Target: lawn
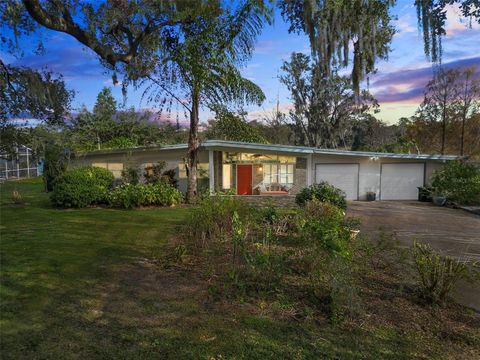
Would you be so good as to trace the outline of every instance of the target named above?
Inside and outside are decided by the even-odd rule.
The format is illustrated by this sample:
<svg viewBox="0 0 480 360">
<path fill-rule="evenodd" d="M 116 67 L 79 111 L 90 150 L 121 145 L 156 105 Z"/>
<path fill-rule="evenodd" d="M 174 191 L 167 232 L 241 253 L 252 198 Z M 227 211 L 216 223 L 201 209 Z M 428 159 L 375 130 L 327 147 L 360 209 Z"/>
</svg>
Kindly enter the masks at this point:
<svg viewBox="0 0 480 360">
<path fill-rule="evenodd" d="M 366 297 L 367 320 L 333 325 L 324 319 L 298 319 L 286 316 L 281 299 L 273 304 L 243 301 L 211 301 L 205 276 L 194 266 L 177 266 L 168 262 L 172 247 L 168 244 L 176 237 L 190 210 L 185 207 L 125 211 L 106 209 L 60 210 L 52 209 L 39 179 L 1 185 L 1 359 L 152 359 L 316 359 L 320 358 L 347 359 L 480 358 L 479 317 L 468 310 L 455 305 L 444 310 L 424 308 L 402 292 L 399 285 L 390 283 L 391 277 L 372 278 Z M 15 187 L 20 191 L 25 204 L 14 206 L 10 196 Z"/>
</svg>

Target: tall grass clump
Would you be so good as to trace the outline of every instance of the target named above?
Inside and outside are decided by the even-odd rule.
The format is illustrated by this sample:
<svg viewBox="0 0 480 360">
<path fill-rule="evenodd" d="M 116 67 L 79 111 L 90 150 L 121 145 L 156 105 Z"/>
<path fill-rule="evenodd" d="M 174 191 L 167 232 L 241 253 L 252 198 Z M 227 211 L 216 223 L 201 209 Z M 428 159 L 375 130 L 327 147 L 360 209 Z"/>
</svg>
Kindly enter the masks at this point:
<svg viewBox="0 0 480 360">
<path fill-rule="evenodd" d="M 414 241 L 412 251 L 419 282 L 419 288 L 421 296 L 430 304 L 439 305 L 445 305 L 445 304 L 456 285 L 460 280 L 472 281 L 479 278 L 478 263 L 469 264 L 466 260 L 457 259 L 446 255 L 441 254 L 433 250 L 430 245 L 421 243 Z"/>
</svg>

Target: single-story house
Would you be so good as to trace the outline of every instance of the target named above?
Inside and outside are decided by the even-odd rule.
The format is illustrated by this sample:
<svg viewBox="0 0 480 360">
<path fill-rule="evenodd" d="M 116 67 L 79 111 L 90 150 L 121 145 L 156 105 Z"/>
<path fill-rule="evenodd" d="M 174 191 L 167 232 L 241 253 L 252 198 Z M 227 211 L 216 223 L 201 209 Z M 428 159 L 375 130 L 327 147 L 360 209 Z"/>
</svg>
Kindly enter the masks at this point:
<svg viewBox="0 0 480 360">
<path fill-rule="evenodd" d="M 455 160 L 460 157 L 448 155 L 406 154 L 340 150 L 284 145 L 251 143 L 217 140 L 205 140 L 201 145 L 199 152 L 199 170 L 200 182 L 211 191 L 230 190 L 239 195 L 294 195 L 307 186 L 324 180 L 345 191 L 348 200 L 365 200 L 368 192 L 375 192 L 377 200 L 405 200 L 418 199 L 418 188 L 428 183 L 433 172 L 442 167 L 446 161 Z M 175 169 L 180 190 L 186 192 L 187 181 L 184 161 L 187 149 L 186 144 L 152 147 L 141 147 L 129 149 L 94 151 L 77 155 L 74 161 L 74 166 L 91 165 L 107 168 L 117 177 L 121 177 L 121 171 L 128 166 L 145 168 L 156 162 L 166 161 L 166 169 Z"/>
</svg>

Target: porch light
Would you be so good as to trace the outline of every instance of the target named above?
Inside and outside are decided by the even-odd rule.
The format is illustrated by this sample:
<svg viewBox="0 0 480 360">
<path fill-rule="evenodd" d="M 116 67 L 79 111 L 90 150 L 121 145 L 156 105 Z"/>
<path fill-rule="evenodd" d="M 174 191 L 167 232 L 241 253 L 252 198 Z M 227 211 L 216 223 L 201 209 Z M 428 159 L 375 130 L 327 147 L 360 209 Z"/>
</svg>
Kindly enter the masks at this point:
<svg viewBox="0 0 480 360">
<path fill-rule="evenodd" d="M 259 169 L 259 171 L 263 171 L 263 165 L 260 164 Z"/>
<path fill-rule="evenodd" d="M 369 158 L 371 159 L 369 160 L 374 161 L 376 161 L 380 158 L 378 156 L 374 156 Z"/>
</svg>

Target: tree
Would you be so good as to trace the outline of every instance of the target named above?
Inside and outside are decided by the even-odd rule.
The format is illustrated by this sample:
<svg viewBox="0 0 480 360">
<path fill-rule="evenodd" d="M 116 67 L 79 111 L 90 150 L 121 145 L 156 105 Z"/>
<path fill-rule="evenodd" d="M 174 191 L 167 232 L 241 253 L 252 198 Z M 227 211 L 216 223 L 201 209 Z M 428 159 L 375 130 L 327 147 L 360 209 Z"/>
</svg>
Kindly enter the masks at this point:
<svg viewBox="0 0 480 360">
<path fill-rule="evenodd" d="M 396 2 L 391 0 L 354 0 L 350 1 L 322 0 L 305 1 L 301 0 L 280 0 L 279 5 L 283 18 L 290 23 L 290 32 L 304 32 L 309 36 L 311 51 L 315 66 L 319 67 L 320 72 L 326 76 L 330 76 L 339 65 L 345 67 L 349 65 L 350 47 L 353 47 L 353 66 L 351 76 L 355 92 L 359 94 L 359 85 L 364 76 L 375 70 L 376 59 L 386 59 L 389 51 L 389 46 L 394 33 L 394 27 L 390 24 L 392 19 L 389 13 L 390 8 Z"/>
<path fill-rule="evenodd" d="M 458 97 L 456 101 L 458 116 L 461 120 L 460 152 L 461 157 L 464 155 L 465 139 L 465 129 L 466 121 L 480 110 L 480 79 L 475 77 L 476 68 L 474 67 L 465 69 L 459 73 L 456 83 L 458 93 Z"/>
<path fill-rule="evenodd" d="M 83 106 L 81 111 L 72 121 L 73 148 L 78 148 L 78 144 L 82 148 L 92 150 L 94 143 L 99 151 L 105 143 L 116 137 L 115 132 L 117 125 L 115 119 L 117 111 L 117 105 L 115 100 L 111 93 L 111 89 L 104 87 L 97 96 L 96 102 L 92 114 Z"/>
<path fill-rule="evenodd" d="M 238 115 L 224 109 L 217 109 L 215 119 L 210 123 L 210 127 L 206 135 L 206 138 L 245 142 L 256 143 L 267 143 L 266 139 L 261 134 L 258 129 L 249 124 L 245 119 Z"/>
<path fill-rule="evenodd" d="M 355 96 L 349 77 L 338 76 L 335 71 L 330 76 L 323 73 L 320 67 L 310 60 L 310 56 L 300 53 L 293 53 L 289 62 L 285 62 L 281 69 L 285 72 L 280 79 L 290 91 L 295 109 L 290 111 L 290 117 L 293 122 L 298 144 L 314 147 L 336 148 L 340 145 L 346 146 L 345 136 L 349 129 L 352 118 L 377 106 L 375 99 L 366 91 L 362 91 L 359 97 Z"/>
<path fill-rule="evenodd" d="M 257 129 L 262 136 L 269 142 L 275 144 L 294 144 L 294 133 L 291 124 L 288 123 L 286 114 L 280 111 L 280 106 L 278 98 L 276 107 L 269 112 L 265 112 L 259 120 L 254 120 L 250 122 L 250 125 Z"/>
<path fill-rule="evenodd" d="M 433 122 L 439 122 L 442 124 L 441 139 L 441 146 L 440 153 L 445 155 L 445 150 L 447 131 L 447 126 L 449 122 L 453 121 L 455 114 L 455 108 L 458 95 L 458 88 L 456 84 L 459 75 L 459 71 L 455 69 L 444 70 L 443 68 L 440 68 L 435 71 L 433 79 L 427 84 L 425 91 L 424 99 L 418 111 L 419 115 L 423 117 L 428 121 Z"/>
<path fill-rule="evenodd" d="M 400 121 L 398 124 L 388 125 L 371 114 L 366 113 L 359 117 L 353 121 L 351 145 L 351 150 L 358 151 L 397 152 L 408 152 L 408 147 L 404 139 L 405 131 L 405 127 Z"/>
<path fill-rule="evenodd" d="M 185 162 L 188 176 L 187 202 L 194 202 L 197 195 L 197 170 L 199 139 L 198 135 L 199 111 L 202 106 L 214 110 L 219 104 L 228 105 L 240 105 L 247 103 L 261 104 L 265 97 L 260 88 L 249 80 L 242 77 L 238 68 L 250 57 L 256 37 L 259 33 L 265 19 L 269 19 L 268 11 L 261 2 L 248 1 L 233 9 L 225 9 L 221 14 L 209 13 L 195 20 L 180 26 L 183 42 L 177 44 L 172 51 L 169 59 L 157 66 L 155 71 L 149 79 L 154 82 L 146 89 L 150 99 L 166 103 L 168 98 L 180 104 L 189 115 L 190 123 L 188 145 L 188 154 Z M 181 99 L 189 99 L 189 105 Z"/>
<path fill-rule="evenodd" d="M 405 122 L 405 145 L 408 145 L 411 151 L 419 153 L 438 153 L 441 146 L 442 125 L 441 122 L 430 121 L 418 114 Z M 466 119 L 465 123 L 464 142 L 464 155 L 476 160 L 480 160 L 480 112 Z M 445 153 L 455 154 L 459 153 L 459 140 L 461 137 L 461 128 L 458 121 L 447 123 L 447 135 L 445 145 Z"/>
<path fill-rule="evenodd" d="M 93 109 L 93 117 L 94 121 L 93 125 L 93 129 L 96 133 L 96 140 L 98 149 L 102 148 L 101 147 L 102 140 L 105 141 L 108 137 L 112 138 L 111 133 L 115 125 L 114 117 L 116 116 L 117 109 L 117 105 L 115 100 L 112 95 L 110 89 L 105 87 L 101 91 L 97 96 L 96 102 Z"/>
<path fill-rule="evenodd" d="M 109 90 L 104 89 L 100 92 L 92 113 L 84 107 L 77 116 L 72 119 L 71 124 L 68 130 L 70 147 L 76 150 L 85 151 L 104 148 L 130 148 L 136 146 L 145 146 L 153 144 L 159 144 L 170 143 L 175 137 L 176 130 L 167 126 L 159 127 L 157 123 L 150 120 L 154 116 L 149 112 L 137 112 L 132 108 L 120 111 L 116 109 L 116 103 Z"/>
<path fill-rule="evenodd" d="M 69 110 L 74 93 L 66 89 L 62 76 L 58 77 L 49 72 L 39 72 L 28 68 L 11 66 L 0 61 L 0 149 L 3 151 L 12 152 L 14 147 L 28 141 L 26 136 L 29 132 L 18 126 L 13 120 L 18 117 L 31 118 L 49 125 L 62 125 Z"/>
<path fill-rule="evenodd" d="M 64 147 L 54 143 L 47 143 L 45 150 L 45 156 L 44 171 L 43 178 L 46 192 L 52 191 L 56 179 L 66 172 L 68 164 L 68 153 L 66 152 Z"/>
<path fill-rule="evenodd" d="M 419 28 L 423 30 L 424 46 L 425 54 L 431 57 L 433 62 L 440 62 L 442 54 L 442 37 L 446 35 L 445 26 L 447 18 L 446 14 L 447 6 L 456 4 L 460 6 L 460 14 L 465 18 L 470 19 L 469 26 L 471 26 L 471 21 L 475 20 L 480 23 L 480 5 L 478 0 L 415 0 L 415 6 L 417 10 L 417 17 Z"/>
<path fill-rule="evenodd" d="M 123 80 L 124 90 L 130 82 L 148 75 L 159 59 L 164 57 L 169 46 L 178 39 L 177 27 L 208 10 L 212 11 L 209 1 L 201 1 L 192 6 L 190 1 L 156 1 L 142 0 L 138 1 L 94 2 L 83 0 L 51 0 L 46 2 L 39 0 L 7 0 L 0 6 L 2 25 L 13 28 L 13 39 L 5 36 L 0 39 L 12 49 L 18 48 L 18 38 L 33 33 L 41 27 L 68 34 L 85 46 L 93 50 L 108 69 L 112 70 L 115 81 L 117 72 L 124 75 Z"/>
<path fill-rule="evenodd" d="M 390 10 L 395 4 L 396 0 L 352 0 L 348 1 L 328 0 L 282 0 L 277 3 L 281 10 L 283 18 L 290 23 L 290 32 L 305 32 L 309 37 L 312 54 L 317 64 L 327 76 L 337 66 L 349 67 L 350 51 L 353 55 L 351 76 L 354 90 L 359 93 L 360 83 L 367 75 L 375 70 L 377 59 L 386 59 L 390 50 L 390 45 L 395 30 L 391 23 L 396 18 L 390 15 Z M 442 52 L 441 39 L 445 34 L 446 10 L 447 5 L 459 4 L 463 17 L 480 21 L 480 8 L 478 0 L 411 0 L 417 10 L 419 27 L 423 30 L 425 49 L 425 53 L 435 62 L 440 61 Z"/>
<path fill-rule="evenodd" d="M 124 74 L 122 85 L 124 90 L 129 83 L 142 79 L 147 79 L 155 82 L 159 96 L 153 96 L 158 99 L 166 93 L 184 106 L 190 115 L 190 130 L 187 171 L 189 180 L 187 200 L 192 200 L 196 195 L 196 170 L 198 143 L 198 116 L 201 102 L 223 99 L 228 101 L 237 100 L 258 102 L 263 99 L 257 86 L 240 76 L 237 66 L 243 63 L 251 53 L 254 41 L 265 21 L 270 21 L 269 6 L 261 0 L 245 0 L 233 5 L 215 0 L 196 1 L 193 7 L 191 1 L 137 1 L 107 2 L 94 5 L 89 1 L 68 1 L 52 0 L 45 4 L 38 0 L 24 0 L 20 3 L 12 0 L 2 7 L 3 19 L 13 26 L 16 38 L 21 31 L 31 33 L 38 24 L 52 30 L 67 33 L 92 50 L 99 56 L 105 66 L 113 71 L 113 79 L 116 83 L 116 72 Z M 186 106 L 178 95 L 168 88 L 179 81 L 179 88 L 188 92 L 191 106 Z"/>
</svg>

